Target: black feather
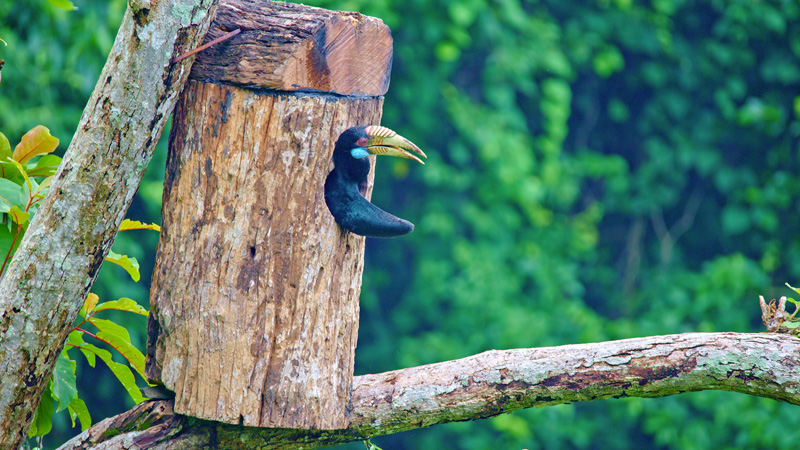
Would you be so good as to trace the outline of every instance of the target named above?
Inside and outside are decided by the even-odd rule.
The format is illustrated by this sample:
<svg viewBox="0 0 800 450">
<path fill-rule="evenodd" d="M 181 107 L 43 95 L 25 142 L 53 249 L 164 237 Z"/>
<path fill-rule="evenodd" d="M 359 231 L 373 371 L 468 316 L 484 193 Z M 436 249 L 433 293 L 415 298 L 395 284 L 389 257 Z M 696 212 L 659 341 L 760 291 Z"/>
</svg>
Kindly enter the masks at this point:
<svg viewBox="0 0 800 450">
<path fill-rule="evenodd" d="M 363 197 L 360 187 L 366 183 L 370 168 L 369 158 L 354 158 L 351 154 L 351 150 L 357 147 L 356 142 L 361 138 L 367 138 L 366 127 L 362 126 L 348 129 L 340 135 L 335 146 L 333 158 L 335 167 L 328 176 L 325 183 L 325 201 L 336 222 L 345 229 L 358 235 L 374 237 L 395 237 L 410 233 L 414 228 L 413 224 L 386 212 L 371 203 Z"/>
</svg>

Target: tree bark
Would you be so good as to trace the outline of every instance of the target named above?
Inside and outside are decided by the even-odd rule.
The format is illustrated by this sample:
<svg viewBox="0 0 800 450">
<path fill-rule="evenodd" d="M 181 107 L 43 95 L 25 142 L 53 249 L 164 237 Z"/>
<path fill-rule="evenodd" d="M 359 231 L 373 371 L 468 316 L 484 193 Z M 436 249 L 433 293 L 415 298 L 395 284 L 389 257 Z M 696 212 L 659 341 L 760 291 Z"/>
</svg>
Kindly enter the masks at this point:
<svg viewBox="0 0 800 450">
<path fill-rule="evenodd" d="M 364 238 L 340 230 L 324 203 L 324 181 L 330 169 L 334 139 L 352 125 L 379 123 L 382 98 L 350 98 L 267 93 L 190 81 L 175 111 L 168 158 L 161 233 L 151 291 L 147 375 L 176 393 L 175 410 L 182 414 L 229 423 L 256 426 L 308 428 L 345 428 L 357 336 Z"/>
<path fill-rule="evenodd" d="M 21 243 L 0 285 L 0 449 L 17 449 L 24 438 L 67 334 L 109 248 L 139 183 L 166 121 L 187 78 L 192 58 L 177 64 L 169 64 L 172 57 L 198 45 L 212 20 L 217 0 L 151 0 L 132 2 L 126 13 L 108 60 L 87 105 L 60 169 Z"/>
<path fill-rule="evenodd" d="M 344 231 L 335 223 L 324 201 L 324 182 L 330 170 L 334 143 L 339 134 L 351 126 L 377 124 L 391 66 L 391 35 L 380 19 L 284 3 L 226 0 L 221 4 L 207 41 L 233 29 L 243 30 L 233 38 L 200 53 L 189 83 L 175 111 L 165 180 L 162 229 L 151 291 L 147 375 L 175 392 L 174 409 L 181 414 L 228 423 L 267 427 L 341 429 L 349 424 L 346 413 L 352 386 L 354 354 L 357 335 L 364 238 Z M 243 89 L 218 83 L 271 89 Z"/>
<path fill-rule="evenodd" d="M 224 0 L 221 4 L 214 24 L 205 41 L 213 40 L 230 30 L 241 29 L 242 33 L 221 45 L 214 46 L 199 54 L 190 76 L 193 79 L 253 88 L 267 88 L 287 91 L 312 90 L 331 92 L 346 95 L 380 96 L 386 93 L 389 86 L 392 58 L 392 42 L 390 30 L 381 20 L 354 12 L 333 11 L 290 3 L 249 0 Z"/>
<path fill-rule="evenodd" d="M 444 423 L 485 418 L 520 409 L 615 397 L 658 397 L 703 390 L 722 390 L 755 395 L 800 405 L 800 338 L 784 334 L 691 333 L 545 348 L 492 351 L 462 359 L 378 374 L 355 377 L 350 426 L 346 429 L 330 431 L 312 431 L 250 428 L 189 419 L 172 413 L 170 401 L 145 402 L 133 410 L 101 422 L 62 446 L 61 450 L 87 449 L 102 444 L 104 449 L 113 450 L 136 444 L 141 449 L 197 449 L 209 446 L 223 450 L 258 448 L 265 449 L 314 449 Z M 142 423 L 156 423 L 150 428 Z"/>
</svg>

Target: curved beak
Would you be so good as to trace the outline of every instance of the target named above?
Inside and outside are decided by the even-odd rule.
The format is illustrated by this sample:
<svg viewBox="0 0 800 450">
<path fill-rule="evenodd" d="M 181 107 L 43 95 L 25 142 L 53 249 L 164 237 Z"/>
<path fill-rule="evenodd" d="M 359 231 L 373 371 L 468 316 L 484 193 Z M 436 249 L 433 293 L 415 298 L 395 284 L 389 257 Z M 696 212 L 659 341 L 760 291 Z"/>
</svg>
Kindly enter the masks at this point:
<svg viewBox="0 0 800 450">
<path fill-rule="evenodd" d="M 365 130 L 368 136 L 368 143 L 366 147 L 367 152 L 374 155 L 383 155 L 394 156 L 414 160 L 422 164 L 426 164 L 413 153 L 415 153 L 425 158 L 428 158 L 423 151 L 410 141 L 391 130 L 385 127 L 379 126 L 368 126 Z"/>
</svg>

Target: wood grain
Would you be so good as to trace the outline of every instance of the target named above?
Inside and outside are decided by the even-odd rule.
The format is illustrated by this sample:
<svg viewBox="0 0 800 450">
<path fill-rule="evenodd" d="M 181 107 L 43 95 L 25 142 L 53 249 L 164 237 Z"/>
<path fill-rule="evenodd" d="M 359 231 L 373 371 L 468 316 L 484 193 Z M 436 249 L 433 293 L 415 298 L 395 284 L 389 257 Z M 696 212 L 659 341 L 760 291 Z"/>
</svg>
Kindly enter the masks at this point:
<svg viewBox="0 0 800 450">
<path fill-rule="evenodd" d="M 325 206 L 323 186 L 330 167 L 334 143 L 339 134 L 350 126 L 379 123 L 382 98 L 345 99 L 323 95 L 291 95 L 190 81 L 179 101 L 170 138 L 163 207 L 163 224 L 152 285 L 147 374 L 176 392 L 175 412 L 222 422 L 252 426 L 331 429 L 347 427 L 346 411 L 352 385 L 353 357 L 357 335 L 364 238 L 342 231 Z"/>
<path fill-rule="evenodd" d="M 257 87 L 290 91 L 301 90 L 317 90 L 347 95 L 383 96 L 388 90 L 392 61 L 392 40 L 389 28 L 379 19 L 352 12 L 331 11 L 292 3 L 248 0 L 225 0 L 220 3 L 216 19 L 206 38 L 206 43 L 236 28 L 243 30 L 240 34 L 199 53 L 190 75 L 192 79 L 249 87 Z"/>
</svg>

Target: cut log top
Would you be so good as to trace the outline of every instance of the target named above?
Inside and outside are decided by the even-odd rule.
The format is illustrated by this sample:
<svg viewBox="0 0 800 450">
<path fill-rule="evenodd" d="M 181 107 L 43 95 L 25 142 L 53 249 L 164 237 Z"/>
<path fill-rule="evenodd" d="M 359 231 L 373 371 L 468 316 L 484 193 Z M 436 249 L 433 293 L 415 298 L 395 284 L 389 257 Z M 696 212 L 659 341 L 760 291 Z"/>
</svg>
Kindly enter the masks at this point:
<svg viewBox="0 0 800 450">
<path fill-rule="evenodd" d="M 238 28 L 243 31 L 232 38 L 200 52 L 193 66 L 190 78 L 203 81 L 241 86 L 293 91 L 300 90 L 321 90 L 346 95 L 382 96 L 388 91 L 392 60 L 392 40 L 389 28 L 379 19 L 352 12 L 333 11 L 296 4 L 249 0 L 221 0 L 215 20 L 205 39 L 206 43 Z"/>
</svg>

